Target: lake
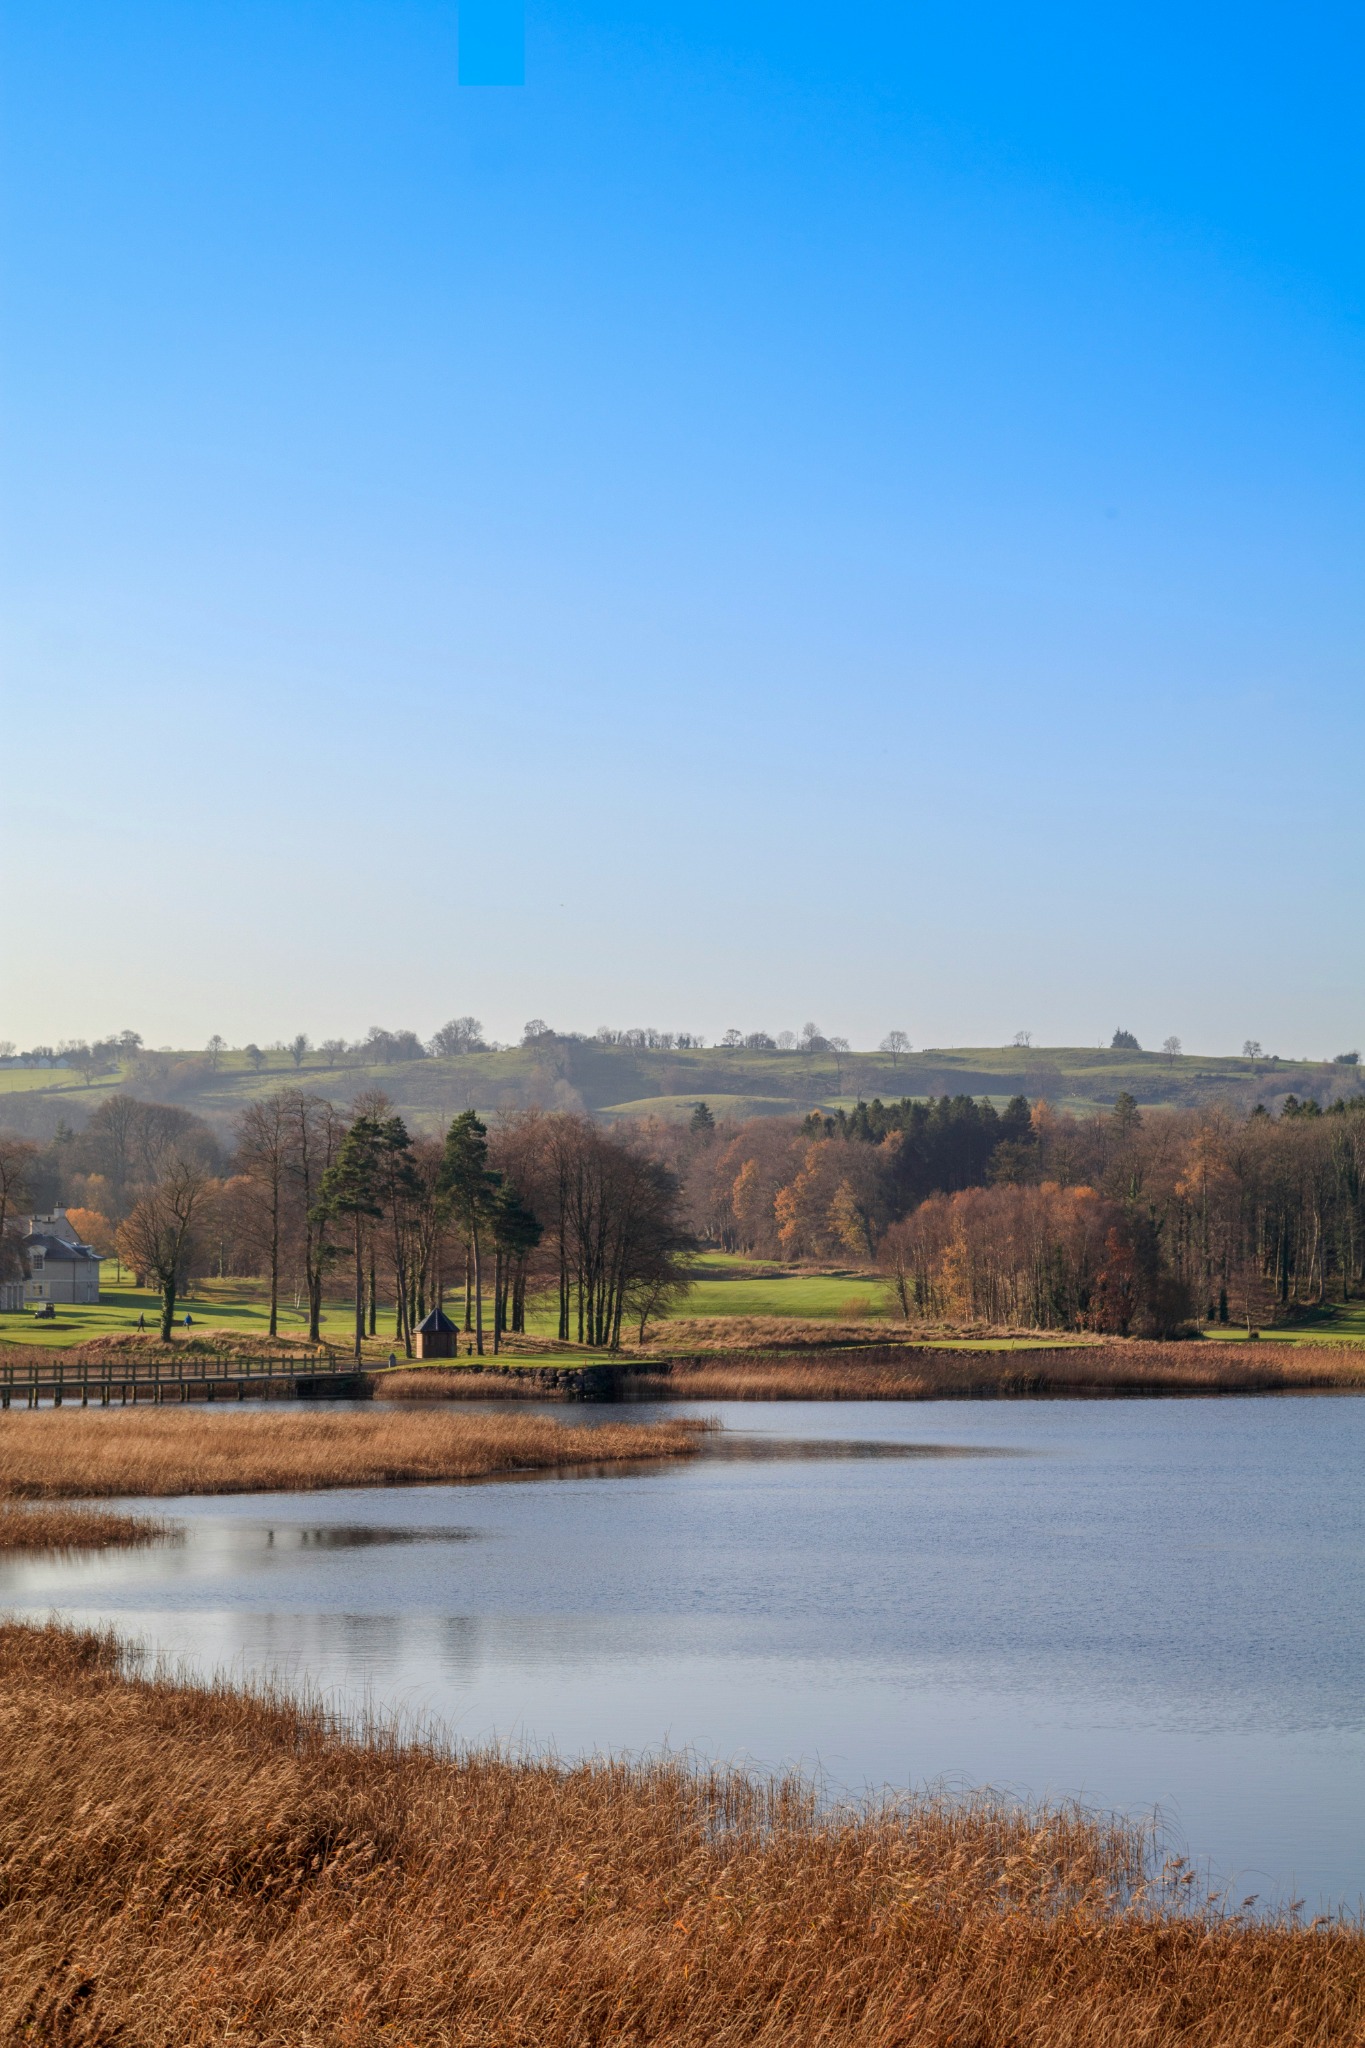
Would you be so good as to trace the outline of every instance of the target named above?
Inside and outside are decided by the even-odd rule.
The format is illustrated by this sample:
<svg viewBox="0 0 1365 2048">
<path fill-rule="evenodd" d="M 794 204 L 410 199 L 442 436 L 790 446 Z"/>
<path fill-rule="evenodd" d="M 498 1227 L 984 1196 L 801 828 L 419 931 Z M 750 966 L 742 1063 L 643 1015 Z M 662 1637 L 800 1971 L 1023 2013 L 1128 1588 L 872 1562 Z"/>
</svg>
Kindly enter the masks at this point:
<svg viewBox="0 0 1365 2048">
<path fill-rule="evenodd" d="M 339 1701 L 437 1718 L 458 1737 L 577 1752 L 688 1749 L 702 1756 L 818 1772 L 832 1791 L 942 1783 L 1160 1814 L 1171 1844 L 1262 1899 L 1357 1904 L 1365 1882 L 1365 1402 L 1354 1397 L 1207 1400 L 895 1404 L 734 1404 L 716 1409 L 734 1440 L 720 1457 L 618 1477 L 153 1502 L 187 1529 L 182 1546 L 84 1559 L 11 1559 L 0 1564 L 0 1605 L 103 1621 L 202 1670 L 274 1671 Z"/>
</svg>

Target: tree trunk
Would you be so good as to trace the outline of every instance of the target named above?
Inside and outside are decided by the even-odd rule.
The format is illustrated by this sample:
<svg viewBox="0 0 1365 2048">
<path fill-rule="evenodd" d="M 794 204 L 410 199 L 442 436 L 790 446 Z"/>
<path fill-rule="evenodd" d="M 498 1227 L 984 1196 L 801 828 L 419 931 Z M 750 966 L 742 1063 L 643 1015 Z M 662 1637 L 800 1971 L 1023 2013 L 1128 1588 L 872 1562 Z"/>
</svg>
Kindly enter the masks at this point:
<svg viewBox="0 0 1365 2048">
<path fill-rule="evenodd" d="M 355 1305 L 354 1355 L 357 1365 L 361 1362 L 365 1319 L 365 1283 L 363 1253 L 363 1237 L 361 1217 L 357 1209 L 354 1220 L 354 1281 Z"/>
<path fill-rule="evenodd" d="M 476 1222 L 471 1230 L 475 1327 L 475 1346 L 477 1355 L 482 1356 L 484 1352 L 481 1256 L 481 1240 Z"/>
<path fill-rule="evenodd" d="M 175 1312 L 177 1292 L 176 1274 L 173 1268 L 167 1277 L 163 1278 L 161 1284 L 162 1305 L 160 1335 L 163 1342 L 170 1342 Z"/>
<path fill-rule="evenodd" d="M 493 1322 L 493 1354 L 499 1355 L 502 1323 L 503 1257 L 501 1246 L 495 1246 Z"/>
<path fill-rule="evenodd" d="M 278 1335 L 279 1251 L 280 1242 L 278 1182 L 272 1194 L 270 1257 L 270 1291 L 269 1334 L 272 1339 Z"/>
</svg>

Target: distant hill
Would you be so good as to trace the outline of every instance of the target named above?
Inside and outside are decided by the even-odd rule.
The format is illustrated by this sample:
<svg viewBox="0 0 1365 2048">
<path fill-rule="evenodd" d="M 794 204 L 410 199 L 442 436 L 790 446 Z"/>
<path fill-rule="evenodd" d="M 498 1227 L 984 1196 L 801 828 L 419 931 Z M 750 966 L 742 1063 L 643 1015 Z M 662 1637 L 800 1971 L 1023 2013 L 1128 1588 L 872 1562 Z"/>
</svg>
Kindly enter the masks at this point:
<svg viewBox="0 0 1365 2048">
<path fill-rule="evenodd" d="M 147 1099 L 178 1102 L 224 1128 L 244 1102 L 281 1086 L 304 1086 L 345 1105 L 365 1089 L 382 1088 L 416 1130 L 435 1130 L 464 1107 L 482 1113 L 533 1106 L 586 1111 L 602 1117 L 685 1116 L 703 1098 L 717 1117 L 794 1116 L 866 1099 L 965 1093 L 1001 1103 L 1017 1092 L 1081 1112 L 1105 1108 L 1125 1089 L 1144 1105 L 1189 1105 L 1219 1099 L 1244 1112 L 1260 1101 L 1272 1108 L 1289 1093 L 1329 1101 L 1362 1092 L 1361 1070 L 1329 1064 L 1062 1047 L 928 1049 L 899 1056 L 715 1049 L 652 1050 L 551 1035 L 529 1047 L 366 1066 L 310 1052 L 299 1067 L 288 1054 L 275 1052 L 257 1072 L 241 1053 L 224 1053 L 215 1066 L 204 1053 L 147 1053 L 88 1084 L 74 1070 L 0 1065 L 0 1127 L 46 1140 L 64 1123 L 78 1129 L 98 1102 L 120 1087 Z"/>
</svg>

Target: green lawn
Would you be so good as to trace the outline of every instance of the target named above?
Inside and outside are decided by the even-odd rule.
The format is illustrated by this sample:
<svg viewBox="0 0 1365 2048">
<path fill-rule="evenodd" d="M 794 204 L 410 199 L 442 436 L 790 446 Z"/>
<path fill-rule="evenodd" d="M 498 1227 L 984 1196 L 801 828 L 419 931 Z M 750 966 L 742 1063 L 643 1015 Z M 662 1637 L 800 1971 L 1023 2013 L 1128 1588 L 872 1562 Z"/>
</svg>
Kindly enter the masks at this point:
<svg viewBox="0 0 1365 2048">
<path fill-rule="evenodd" d="M 157 1328 L 161 1303 L 156 1293 L 118 1284 L 113 1260 L 103 1262 L 99 1305 L 60 1305 L 53 1323 L 37 1322 L 31 1313 L 0 1316 L 0 1342 L 69 1347 L 98 1337 L 137 1331 L 139 1314 L 145 1315 L 148 1328 Z M 203 1282 L 177 1305 L 177 1321 L 190 1312 L 196 1324 L 263 1335 L 268 1332 L 268 1301 L 249 1282 Z M 346 1344 L 350 1337 L 352 1311 L 349 1302 L 329 1302 L 324 1310 L 323 1335 L 329 1342 Z M 282 1334 L 307 1335 L 307 1312 L 293 1310 L 292 1297 L 280 1306 L 279 1327 Z"/>
<path fill-rule="evenodd" d="M 1279 1342 L 1334 1344 L 1344 1342 L 1365 1343 L 1365 1302 L 1354 1302 L 1307 1310 L 1297 1321 L 1263 1330 L 1263 1338 Z M 1245 1337 L 1245 1326 L 1234 1324 L 1226 1328 L 1211 1327 L 1204 1333 L 1211 1339 L 1237 1339 Z"/>
</svg>

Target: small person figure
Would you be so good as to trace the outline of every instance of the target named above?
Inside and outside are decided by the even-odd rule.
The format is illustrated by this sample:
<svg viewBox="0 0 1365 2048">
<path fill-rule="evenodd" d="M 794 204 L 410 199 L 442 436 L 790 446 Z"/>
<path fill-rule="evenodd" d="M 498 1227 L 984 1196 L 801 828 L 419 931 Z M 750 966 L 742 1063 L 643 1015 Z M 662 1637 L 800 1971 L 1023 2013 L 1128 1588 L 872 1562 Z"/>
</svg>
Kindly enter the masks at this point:
<svg viewBox="0 0 1365 2048">
<path fill-rule="evenodd" d="M 192 1327 L 192 1315 L 187 1312 L 184 1317 L 184 1327 L 188 1328 Z"/>
<path fill-rule="evenodd" d="M 139 1331 L 145 1331 L 146 1325 L 145 1313 L 140 1312 L 137 1326 Z"/>
<path fill-rule="evenodd" d="M 396 1353 L 392 1350 L 389 1355 L 388 1364 L 390 1369 L 396 1368 L 397 1364 Z"/>
</svg>

